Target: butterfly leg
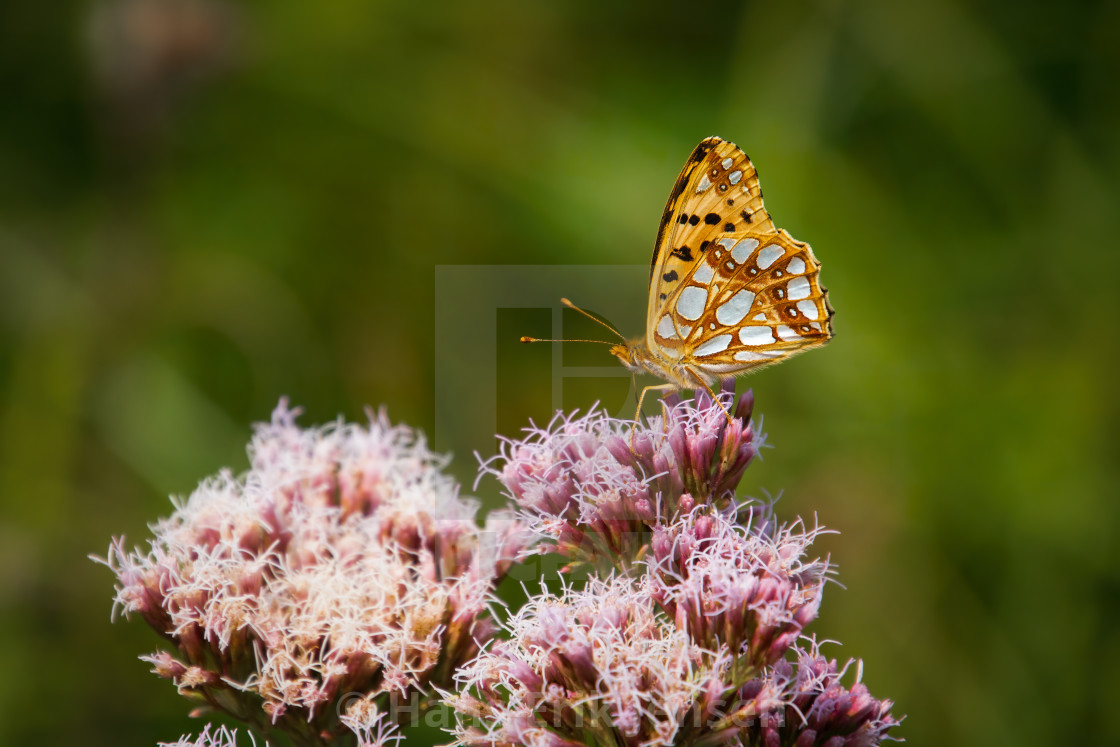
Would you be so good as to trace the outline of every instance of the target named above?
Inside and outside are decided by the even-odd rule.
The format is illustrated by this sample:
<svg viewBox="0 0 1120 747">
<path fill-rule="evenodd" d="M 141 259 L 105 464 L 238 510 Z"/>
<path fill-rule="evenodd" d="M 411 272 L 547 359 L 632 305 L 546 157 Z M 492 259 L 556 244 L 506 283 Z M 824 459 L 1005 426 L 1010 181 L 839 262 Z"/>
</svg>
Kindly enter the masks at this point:
<svg viewBox="0 0 1120 747">
<path fill-rule="evenodd" d="M 720 399 L 715 393 L 709 385 L 698 376 L 692 375 L 698 385 L 708 392 L 715 404 L 720 407 L 727 419 L 728 425 L 731 425 L 733 421 L 733 417 L 723 405 Z"/>
<path fill-rule="evenodd" d="M 639 397 L 635 416 L 634 425 L 631 430 L 630 439 L 630 452 L 636 455 L 634 448 L 634 434 L 638 427 L 640 420 L 642 403 L 647 392 L 651 390 L 674 390 L 679 388 L 674 384 L 669 383 L 665 384 L 645 386 L 642 390 Z"/>
</svg>

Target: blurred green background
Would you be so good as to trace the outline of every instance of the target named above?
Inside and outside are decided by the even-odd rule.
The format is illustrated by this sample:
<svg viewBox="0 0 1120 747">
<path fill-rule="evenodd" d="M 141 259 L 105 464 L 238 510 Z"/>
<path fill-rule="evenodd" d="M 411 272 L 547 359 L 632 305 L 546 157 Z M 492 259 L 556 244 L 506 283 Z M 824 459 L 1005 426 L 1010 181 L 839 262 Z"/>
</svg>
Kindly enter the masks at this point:
<svg viewBox="0 0 1120 747">
<path fill-rule="evenodd" d="M 141 623 L 109 625 L 112 575 L 86 559 L 122 532 L 138 544 L 169 501 L 224 465 L 243 470 L 249 428 L 287 394 L 316 423 L 378 404 L 456 452 L 455 473 L 470 486 L 478 443 L 470 424 L 495 422 L 505 434 L 550 415 L 555 395 L 552 345 L 517 346 L 518 334 L 545 335 L 560 292 L 637 335 L 645 318 L 643 276 L 665 197 L 687 154 L 705 135 L 734 139 L 754 158 L 776 223 L 815 247 L 836 313 L 837 338 L 826 348 L 748 378 L 774 448 L 746 474 L 745 493 L 784 492 L 780 514 L 807 516 L 841 531 L 819 543 L 841 569 L 812 631 L 845 643 L 833 655 L 862 657 L 871 692 L 895 699 L 909 744 L 1028 745 L 1120 743 L 1119 562 L 1117 331 L 1120 4 L 920 0 L 750 2 L 253 2 L 229 0 L 65 0 L 0 5 L 0 668 L 0 744 L 150 744 L 200 729 L 174 691 L 134 658 L 156 642 Z M 500 299 L 476 332 L 490 375 L 478 375 L 472 336 L 440 339 L 441 315 L 480 298 Z M 562 406 L 628 408 L 625 377 L 565 380 Z M 504 303 L 511 265 L 571 266 L 586 282 L 557 292 L 549 270 L 518 269 L 536 303 Z M 566 345 L 564 365 L 615 367 L 602 347 Z M 597 277 L 595 265 L 629 266 L 633 285 Z M 474 281 L 436 297 L 438 275 Z M 494 506 L 498 485 L 484 481 L 476 492 Z"/>
</svg>

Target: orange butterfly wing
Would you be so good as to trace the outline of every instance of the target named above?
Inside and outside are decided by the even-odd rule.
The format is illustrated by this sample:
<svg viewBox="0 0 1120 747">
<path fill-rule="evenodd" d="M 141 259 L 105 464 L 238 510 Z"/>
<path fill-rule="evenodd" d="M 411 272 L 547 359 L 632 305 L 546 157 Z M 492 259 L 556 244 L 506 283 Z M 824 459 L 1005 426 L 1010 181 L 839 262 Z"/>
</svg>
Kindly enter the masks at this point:
<svg viewBox="0 0 1120 747">
<path fill-rule="evenodd" d="M 756 171 L 747 156 L 734 144 L 711 136 L 701 142 L 693 151 L 679 175 L 669 196 L 658 231 L 651 266 L 647 320 L 647 330 L 653 329 L 652 325 L 669 295 L 679 288 L 684 275 L 695 265 L 716 235 L 755 228 L 773 231 L 773 225 L 764 208 Z"/>
<path fill-rule="evenodd" d="M 734 144 L 711 137 L 696 147 L 674 186 L 661 223 L 652 265 L 647 323 L 647 345 L 654 355 L 666 361 L 683 363 L 709 381 L 744 372 L 827 342 L 832 337 L 831 312 L 826 290 L 819 282 L 819 264 L 809 246 L 776 229 L 764 208 L 756 171 L 747 156 Z"/>
</svg>

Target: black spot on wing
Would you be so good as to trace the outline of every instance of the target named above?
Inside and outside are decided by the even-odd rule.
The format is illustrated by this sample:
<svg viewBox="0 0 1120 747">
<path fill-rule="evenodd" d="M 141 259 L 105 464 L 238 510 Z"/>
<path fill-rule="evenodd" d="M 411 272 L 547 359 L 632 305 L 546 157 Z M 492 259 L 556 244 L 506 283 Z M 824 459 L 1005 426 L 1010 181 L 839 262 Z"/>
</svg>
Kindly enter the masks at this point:
<svg viewBox="0 0 1120 747">
<path fill-rule="evenodd" d="M 724 232 L 733 232 L 735 228 L 735 227 L 734 223 L 730 222 L 729 222 L 724 225 Z"/>
<path fill-rule="evenodd" d="M 672 282 L 678 280 L 678 276 L 677 271 L 673 270 L 663 275 L 663 280 L 666 282 Z"/>
<path fill-rule="evenodd" d="M 664 210 L 655 241 L 655 246 L 651 263 L 650 279 L 651 283 L 659 258 L 659 253 L 664 241 L 666 232 L 673 215 L 673 208 L 690 181 L 698 166 L 721 141 L 717 138 L 708 138 L 698 144 L 687 160 L 685 166 L 680 173 L 671 191 Z"/>
<path fill-rule="evenodd" d="M 721 221 L 721 217 L 717 214 L 713 213 L 709 213 L 705 216 L 704 221 L 706 225 L 717 225 Z"/>
<path fill-rule="evenodd" d="M 693 258 L 691 250 L 688 246 L 683 246 L 672 251 L 670 255 L 677 257 L 683 261 L 688 262 L 692 261 Z"/>
</svg>

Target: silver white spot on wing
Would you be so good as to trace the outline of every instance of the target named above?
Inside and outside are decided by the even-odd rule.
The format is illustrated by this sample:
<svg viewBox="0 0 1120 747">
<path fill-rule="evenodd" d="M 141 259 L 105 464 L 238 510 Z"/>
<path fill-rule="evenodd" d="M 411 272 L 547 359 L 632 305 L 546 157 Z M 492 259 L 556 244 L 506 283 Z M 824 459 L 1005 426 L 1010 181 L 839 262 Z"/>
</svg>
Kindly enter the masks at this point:
<svg viewBox="0 0 1120 747">
<path fill-rule="evenodd" d="M 703 371 L 707 373 L 714 375 L 731 374 L 740 372 L 745 368 L 743 365 L 735 363 L 716 363 L 713 361 L 705 361 Z"/>
<path fill-rule="evenodd" d="M 790 327 L 786 325 L 779 325 L 776 329 L 777 336 L 784 341 L 795 341 L 799 339 L 799 334 Z"/>
<path fill-rule="evenodd" d="M 804 272 L 806 266 L 803 260 L 799 257 L 795 257 L 787 264 L 787 272 L 794 275 L 798 275 Z"/>
<path fill-rule="evenodd" d="M 734 239 L 730 238 L 719 239 L 716 243 L 722 247 L 727 250 L 731 250 L 736 243 Z"/>
<path fill-rule="evenodd" d="M 662 338 L 669 339 L 677 339 L 677 331 L 669 315 L 664 315 L 659 322 L 656 331 Z"/>
<path fill-rule="evenodd" d="M 769 267 L 779 258 L 784 254 L 784 250 L 779 246 L 771 244 L 762 248 L 759 252 L 757 258 L 757 264 L 760 269 L 765 269 Z"/>
<path fill-rule="evenodd" d="M 706 286 L 714 276 L 714 272 L 711 266 L 705 261 L 697 266 L 693 274 L 692 279 L 695 282 Z"/>
<path fill-rule="evenodd" d="M 819 318 L 819 315 L 816 303 L 811 299 L 805 299 L 807 300 L 802 300 L 797 303 L 797 309 L 807 318 L 811 320 L 815 320 Z"/>
<path fill-rule="evenodd" d="M 770 327 L 766 326 L 746 326 L 740 329 L 739 338 L 742 344 L 750 346 L 758 346 L 771 344 L 775 341 Z"/>
<path fill-rule="evenodd" d="M 735 360 L 746 362 L 770 360 L 779 357 L 783 354 L 781 351 L 738 351 L 733 356 Z"/>
<path fill-rule="evenodd" d="M 754 320 L 765 322 L 767 318 L 765 313 L 760 313 L 751 318 Z"/>
<path fill-rule="evenodd" d="M 732 158 L 729 157 L 724 159 L 721 163 L 723 169 L 725 170 L 731 167 L 734 162 Z"/>
<path fill-rule="evenodd" d="M 712 184 L 710 180 L 706 174 L 705 174 L 699 183 L 695 192 L 699 193 L 704 191 L 709 188 Z"/>
<path fill-rule="evenodd" d="M 737 263 L 742 263 L 750 256 L 759 243 L 756 239 L 750 238 L 739 240 L 731 251 L 732 257 Z"/>
<path fill-rule="evenodd" d="M 707 297 L 707 289 L 695 286 L 688 286 L 681 291 L 676 304 L 676 309 L 679 314 L 685 318 L 691 320 L 695 320 L 699 319 L 703 312 Z"/>
<path fill-rule="evenodd" d="M 755 299 L 755 294 L 748 290 L 742 289 L 716 310 L 716 318 L 719 323 L 725 326 L 730 326 L 739 323 L 749 311 Z"/>
<path fill-rule="evenodd" d="M 733 185 L 737 184 L 741 179 L 743 175 L 743 171 L 737 170 L 731 173 L 728 177 L 729 182 Z"/>
<path fill-rule="evenodd" d="M 807 278 L 803 277 L 796 277 L 787 284 L 788 299 L 793 300 L 804 299 L 809 297 L 811 291 L 811 287 Z"/>
<path fill-rule="evenodd" d="M 727 334 L 714 337 L 697 348 L 693 353 L 694 357 L 701 357 L 715 354 L 726 350 L 732 339 L 732 335 Z"/>
</svg>

